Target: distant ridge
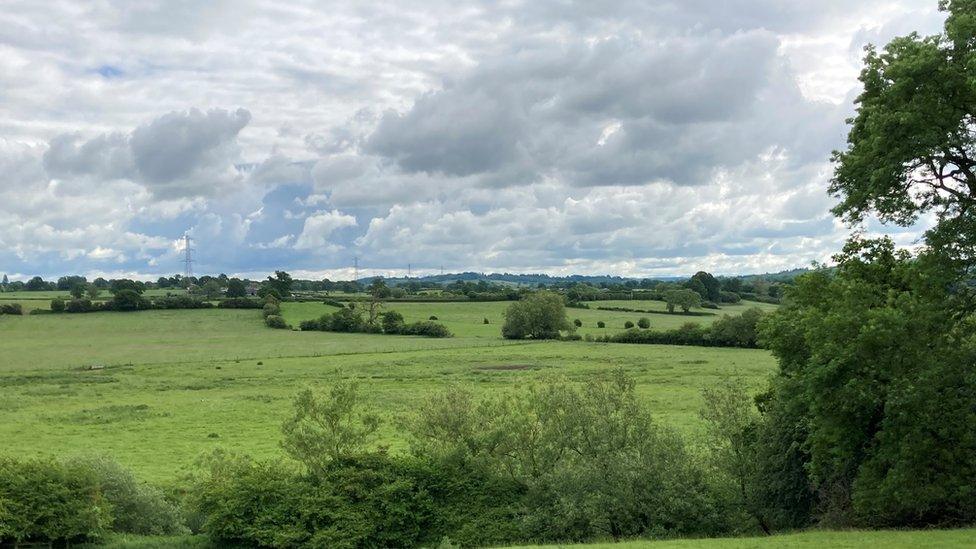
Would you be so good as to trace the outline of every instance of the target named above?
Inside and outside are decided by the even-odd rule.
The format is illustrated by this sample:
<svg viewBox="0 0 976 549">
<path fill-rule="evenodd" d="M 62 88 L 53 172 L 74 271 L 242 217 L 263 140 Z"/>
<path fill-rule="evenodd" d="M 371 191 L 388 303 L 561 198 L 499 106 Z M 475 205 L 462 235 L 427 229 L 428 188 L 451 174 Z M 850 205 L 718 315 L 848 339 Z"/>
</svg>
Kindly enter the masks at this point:
<svg viewBox="0 0 976 549">
<path fill-rule="evenodd" d="M 459 273 L 450 273 L 413 277 L 399 277 L 383 278 L 390 285 L 396 285 L 411 282 L 442 284 L 450 284 L 458 281 L 467 282 L 477 282 L 482 281 L 508 284 L 522 286 L 534 286 L 541 283 L 546 285 L 570 283 L 604 284 L 621 284 L 631 281 L 647 280 L 664 281 L 686 280 L 687 276 L 626 277 L 607 275 L 578 275 L 556 276 L 545 274 L 480 273 L 467 271 Z M 738 278 L 747 279 L 764 278 L 768 280 L 789 280 L 801 274 L 809 272 L 809 268 L 799 268 L 772 273 L 742 275 L 729 278 Z M 370 276 L 358 278 L 359 282 L 368 282 L 377 277 Z"/>
</svg>

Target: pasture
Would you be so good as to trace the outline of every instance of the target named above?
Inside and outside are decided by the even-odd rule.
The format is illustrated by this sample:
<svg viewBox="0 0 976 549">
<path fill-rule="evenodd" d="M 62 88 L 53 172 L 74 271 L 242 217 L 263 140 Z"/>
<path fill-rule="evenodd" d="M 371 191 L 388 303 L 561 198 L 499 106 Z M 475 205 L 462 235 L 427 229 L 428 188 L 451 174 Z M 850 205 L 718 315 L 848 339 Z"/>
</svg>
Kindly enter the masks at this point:
<svg viewBox="0 0 976 549">
<path fill-rule="evenodd" d="M 266 329 L 257 310 L 170 310 L 0 317 L 0 426 L 0 437 L 8 450 L 20 455 L 103 453 L 114 457 L 148 481 L 173 481 L 191 467 L 198 455 L 217 447 L 264 457 L 279 454 L 279 426 L 289 411 L 292 396 L 302 387 L 326 385 L 338 375 L 358 378 L 370 405 L 386 419 L 377 443 L 402 451 L 406 442 L 394 435 L 396 421 L 412 412 L 431 392 L 455 382 L 480 391 L 499 390 L 556 375 L 578 380 L 618 367 L 637 377 L 641 392 L 661 420 L 691 434 L 698 433 L 699 390 L 724 375 L 737 374 L 758 390 L 775 365 L 767 351 L 757 350 L 561 342 L 514 342 L 501 339 L 499 333 L 505 302 L 485 303 L 405 303 L 392 306 L 411 321 L 436 316 L 457 335 L 447 339 Z M 600 317 L 617 331 L 634 314 L 572 309 L 568 314 L 584 319 L 584 331 Z M 285 303 L 282 311 L 291 324 L 334 308 L 318 303 Z"/>
</svg>

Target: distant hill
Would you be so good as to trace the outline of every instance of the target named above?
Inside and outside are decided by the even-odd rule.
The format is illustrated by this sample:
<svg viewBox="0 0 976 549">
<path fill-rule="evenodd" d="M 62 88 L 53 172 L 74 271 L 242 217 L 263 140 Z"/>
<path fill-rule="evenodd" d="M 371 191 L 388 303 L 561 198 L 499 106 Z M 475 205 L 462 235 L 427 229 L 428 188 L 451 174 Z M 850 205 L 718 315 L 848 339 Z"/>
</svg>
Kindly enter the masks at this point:
<svg viewBox="0 0 976 549">
<path fill-rule="evenodd" d="M 535 286 L 541 283 L 546 285 L 572 283 L 584 283 L 597 285 L 602 283 L 615 284 L 621 284 L 631 280 L 642 280 L 643 278 L 606 275 L 580 275 L 554 276 L 545 274 L 480 273 L 476 272 L 463 272 L 417 277 L 396 277 L 383 279 L 391 286 L 412 282 L 447 285 L 457 281 L 470 282 L 484 281 L 517 286 Z M 810 270 L 806 268 L 801 268 L 774 273 L 743 275 L 737 278 L 749 279 L 762 278 L 772 281 L 778 281 L 789 280 Z M 652 280 L 667 281 L 683 280 L 689 277 L 675 276 L 660 276 L 658 277 L 646 277 Z M 358 282 L 368 283 L 375 277 L 361 277 Z"/>
</svg>

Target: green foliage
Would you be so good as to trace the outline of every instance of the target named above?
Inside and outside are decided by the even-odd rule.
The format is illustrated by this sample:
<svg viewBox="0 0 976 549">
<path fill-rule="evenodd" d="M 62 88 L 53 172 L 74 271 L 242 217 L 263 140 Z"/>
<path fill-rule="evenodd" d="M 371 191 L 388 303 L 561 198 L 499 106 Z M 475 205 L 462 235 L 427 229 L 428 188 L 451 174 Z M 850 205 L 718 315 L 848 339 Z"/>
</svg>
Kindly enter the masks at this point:
<svg viewBox="0 0 976 549">
<path fill-rule="evenodd" d="M 447 327 L 440 323 L 428 321 L 420 321 L 405 325 L 401 334 L 437 338 L 448 338 L 454 336 Z"/>
<path fill-rule="evenodd" d="M 578 328 L 582 327 L 583 324 L 581 320 L 577 318 L 578 319 L 574 319 L 573 322 L 574 327 Z"/>
<path fill-rule="evenodd" d="M 597 327 L 603 329 L 601 328 L 605 328 L 605 322 L 601 320 L 597 322 Z"/>
<path fill-rule="evenodd" d="M 520 523 L 524 535 L 530 539 L 580 540 L 648 535 L 668 535 L 722 531 L 728 527 L 725 501 L 702 480 L 702 472 L 677 435 L 653 422 L 649 412 L 634 394 L 634 381 L 619 371 L 610 376 L 590 380 L 582 387 L 554 378 L 519 392 L 476 398 L 457 387 L 431 398 L 421 409 L 412 427 L 415 454 L 484 469 L 524 485 L 526 490 Z"/>
<path fill-rule="evenodd" d="M 243 297 L 229 297 L 222 300 L 218 303 L 217 307 L 223 309 L 262 309 L 263 305 L 260 300 Z"/>
<path fill-rule="evenodd" d="M 649 329 L 650 327 L 650 322 L 648 318 L 646 317 L 642 317 L 637 321 L 637 326 L 642 329 Z"/>
<path fill-rule="evenodd" d="M 20 303 L 4 303 L 0 305 L 0 315 L 23 315 L 23 309 Z"/>
<path fill-rule="evenodd" d="M 47 541 L 78 541 L 98 538 L 105 534 L 111 521 L 111 505 L 104 497 L 97 477 L 91 469 L 82 465 L 61 463 L 49 460 L 17 460 L 7 457 L 0 457 L 0 542 Z"/>
<path fill-rule="evenodd" d="M 294 282 L 291 276 L 286 271 L 275 271 L 274 276 L 269 276 L 262 287 L 266 289 L 264 296 L 259 290 L 259 296 L 264 297 L 269 294 L 274 295 L 278 300 L 291 295 L 291 290 Z"/>
<path fill-rule="evenodd" d="M 395 311 L 386 311 L 381 316 L 382 319 L 381 323 L 384 333 L 393 334 L 401 334 L 405 326 L 403 315 Z"/>
<path fill-rule="evenodd" d="M 237 278 L 231 278 L 228 282 L 227 289 L 225 294 L 227 298 L 245 298 L 247 295 L 247 289 L 243 281 Z"/>
<path fill-rule="evenodd" d="M 288 329 L 289 327 L 286 321 L 281 316 L 272 314 L 265 316 L 265 323 L 267 327 L 275 329 Z"/>
<path fill-rule="evenodd" d="M 273 301 L 269 301 L 264 304 L 262 308 L 262 315 L 266 318 L 273 315 L 276 316 L 281 316 L 281 309 L 278 303 Z"/>
<path fill-rule="evenodd" d="M 151 302 L 142 296 L 140 292 L 130 288 L 120 286 L 120 288 L 113 288 L 114 297 L 105 307 L 118 311 L 129 311 L 142 310 L 151 308 Z"/>
<path fill-rule="evenodd" d="M 630 329 L 634 328 L 635 324 L 631 321 L 629 320 L 624 323 L 624 328 L 626 329 Z"/>
<path fill-rule="evenodd" d="M 673 313 L 676 307 L 680 307 L 682 311 L 687 313 L 693 308 L 700 306 L 701 301 L 701 297 L 699 293 L 690 289 L 674 289 L 664 292 L 663 296 L 666 303 L 668 312 Z"/>
<path fill-rule="evenodd" d="M 167 500 L 162 491 L 157 488 L 141 483 L 127 470 L 114 461 L 103 457 L 92 457 L 81 459 L 70 460 L 70 465 L 93 472 L 105 499 L 111 505 L 112 513 L 111 530 L 115 532 L 149 535 L 174 535 L 187 533 L 180 510 L 177 505 Z"/>
<path fill-rule="evenodd" d="M 851 241 L 839 257 L 835 275 L 821 270 L 799 278 L 786 307 L 770 316 L 761 329 L 762 336 L 779 360 L 782 379 L 771 396 L 780 408 L 799 411 L 808 431 L 801 443 L 809 450 L 808 471 L 828 519 L 877 526 L 895 526 L 973 522 L 976 518 L 976 483 L 976 430 L 976 373 L 968 366 L 976 362 L 971 316 L 959 319 L 952 303 L 956 298 L 944 295 L 944 288 L 952 283 L 928 253 L 916 259 L 896 250 L 888 239 L 877 241 Z M 955 296 L 965 300 L 965 291 Z"/>
<path fill-rule="evenodd" d="M 50 308 L 52 312 L 57 313 L 61 313 L 65 311 L 66 304 L 63 298 L 58 297 L 52 300 L 50 304 Z"/>
<path fill-rule="evenodd" d="M 708 272 L 700 271 L 691 277 L 689 288 L 695 290 L 700 296 L 702 300 L 715 302 L 720 300 L 721 296 L 721 282 Z"/>
<path fill-rule="evenodd" d="M 566 316 L 564 300 L 562 296 L 554 292 L 540 291 L 528 295 L 508 307 L 505 314 L 505 321 L 502 328 L 502 335 L 507 339 L 551 339 L 558 338 L 560 330 L 570 330 L 570 325 Z"/>
<path fill-rule="evenodd" d="M 282 425 L 283 440 L 282 445 L 287 454 L 300 462 L 311 472 L 324 472 L 331 462 L 354 455 L 363 453 L 379 425 L 379 418 L 371 413 L 364 412 L 362 400 L 355 383 L 341 380 L 332 384 L 327 395 L 317 395 L 308 388 L 297 395 L 293 404 L 294 415 Z"/>
</svg>

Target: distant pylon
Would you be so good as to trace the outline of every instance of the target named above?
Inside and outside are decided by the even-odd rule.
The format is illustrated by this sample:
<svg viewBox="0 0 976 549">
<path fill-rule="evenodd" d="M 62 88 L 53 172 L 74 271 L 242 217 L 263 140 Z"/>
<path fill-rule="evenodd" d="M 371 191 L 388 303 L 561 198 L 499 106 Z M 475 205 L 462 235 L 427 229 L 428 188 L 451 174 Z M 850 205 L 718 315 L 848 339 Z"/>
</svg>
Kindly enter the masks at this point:
<svg viewBox="0 0 976 549">
<path fill-rule="evenodd" d="M 184 234 L 183 240 L 184 264 L 184 278 L 189 282 L 193 275 L 192 264 L 193 263 L 191 243 L 191 239 L 188 234 Z"/>
<path fill-rule="evenodd" d="M 359 277 L 358 256 L 354 256 L 354 277 L 353 281 L 355 282 L 358 281 Z"/>
<path fill-rule="evenodd" d="M 409 279 L 412 275 L 412 265 L 408 263 L 408 277 Z"/>
</svg>

